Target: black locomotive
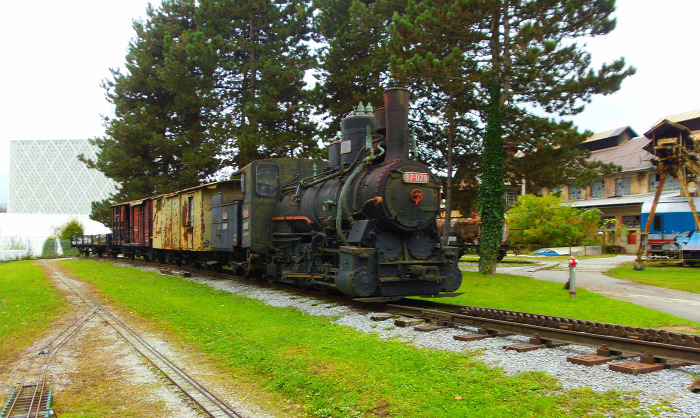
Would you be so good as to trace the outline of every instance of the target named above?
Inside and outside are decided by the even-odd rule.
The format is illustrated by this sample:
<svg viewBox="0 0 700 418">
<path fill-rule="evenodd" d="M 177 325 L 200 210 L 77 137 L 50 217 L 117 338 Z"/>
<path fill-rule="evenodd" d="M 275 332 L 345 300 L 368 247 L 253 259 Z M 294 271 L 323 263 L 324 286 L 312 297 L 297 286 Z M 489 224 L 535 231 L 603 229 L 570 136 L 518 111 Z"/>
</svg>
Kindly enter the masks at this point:
<svg viewBox="0 0 700 418">
<path fill-rule="evenodd" d="M 385 91 L 385 107 L 375 109 L 360 106 L 342 120 L 342 139 L 329 145 L 329 162 L 288 158 L 255 161 L 234 174 L 231 180 L 207 184 L 170 194 L 113 205 L 113 233 L 101 244 L 93 237 L 75 238 L 75 245 L 84 253 L 97 252 L 174 262 L 191 262 L 214 268 L 230 266 L 240 274 L 265 277 L 270 280 L 311 287 L 334 288 L 347 295 L 360 298 L 392 299 L 413 295 L 433 295 L 457 290 L 461 283 L 457 248 L 442 245 L 436 223 L 440 205 L 440 187 L 437 177 L 423 164 L 409 157 L 411 147 L 415 153 L 415 140 L 411 140 L 408 127 L 409 92 L 401 87 Z"/>
</svg>

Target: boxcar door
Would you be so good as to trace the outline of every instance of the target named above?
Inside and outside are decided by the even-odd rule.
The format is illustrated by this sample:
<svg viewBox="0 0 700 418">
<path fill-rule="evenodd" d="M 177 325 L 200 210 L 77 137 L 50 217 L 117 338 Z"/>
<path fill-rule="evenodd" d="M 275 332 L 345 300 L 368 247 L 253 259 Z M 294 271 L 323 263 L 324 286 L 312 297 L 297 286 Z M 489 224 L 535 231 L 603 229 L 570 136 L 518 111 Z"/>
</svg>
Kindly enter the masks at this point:
<svg viewBox="0 0 700 418">
<path fill-rule="evenodd" d="M 227 249 L 226 237 L 227 237 L 223 220 L 222 211 L 222 193 L 211 195 L 212 203 L 212 247 L 216 250 L 223 250 Z"/>
<path fill-rule="evenodd" d="M 227 227 L 228 229 L 229 241 L 229 245 L 232 247 L 240 245 L 240 225 L 241 219 L 240 215 L 241 211 L 241 201 L 234 201 L 233 203 L 226 206 L 224 208 L 225 213 L 227 217 L 228 223 Z"/>
</svg>

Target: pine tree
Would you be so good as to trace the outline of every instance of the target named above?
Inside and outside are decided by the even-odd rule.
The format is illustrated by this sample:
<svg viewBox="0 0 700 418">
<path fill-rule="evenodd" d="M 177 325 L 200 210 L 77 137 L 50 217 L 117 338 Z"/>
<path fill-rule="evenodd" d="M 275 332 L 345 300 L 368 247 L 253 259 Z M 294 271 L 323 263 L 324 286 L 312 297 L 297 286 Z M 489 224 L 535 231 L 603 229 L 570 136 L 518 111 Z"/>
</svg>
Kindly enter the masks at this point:
<svg viewBox="0 0 700 418">
<path fill-rule="evenodd" d="M 219 50 L 220 61 L 216 91 L 223 102 L 226 116 L 224 129 L 233 137 L 231 161 L 240 168 L 255 159 L 285 156 L 305 156 L 316 151 L 315 127 L 309 122 L 311 93 L 305 89 L 304 75 L 313 63 L 308 47 L 311 11 L 307 1 L 299 0 L 275 1 L 261 0 L 244 2 L 232 0 L 203 0 L 201 4 L 198 16 L 207 23 L 206 33 Z"/>
<path fill-rule="evenodd" d="M 383 89 L 392 86 L 389 71 L 389 57 L 385 49 L 388 38 L 388 26 L 395 11 L 402 11 L 404 0 L 316 0 L 314 4 L 317 9 L 314 25 L 316 41 L 324 45 L 319 52 L 317 74 L 319 81 L 316 90 L 319 111 L 324 117 L 326 128 L 322 135 L 328 141 L 338 134 L 341 118 L 360 102 L 378 107 L 383 105 Z"/>
<path fill-rule="evenodd" d="M 620 59 L 597 70 L 590 69 L 590 55 L 575 41 L 581 37 L 601 35 L 612 31 L 616 23 L 609 17 L 614 9 L 614 0 L 476 0 L 455 2 L 446 0 L 409 1 L 405 16 L 395 16 L 392 31 L 393 69 L 399 77 L 404 76 L 433 96 L 459 99 L 428 108 L 434 119 L 440 119 L 447 131 L 454 131 L 452 116 L 459 114 L 468 126 L 471 111 L 476 112 L 479 124 L 462 132 L 477 145 L 465 149 L 482 153 L 479 171 L 457 166 L 458 174 L 474 176 L 460 178 L 461 183 L 468 186 L 479 182 L 479 209 L 482 222 L 481 271 L 487 273 L 494 271 L 504 223 L 505 138 L 528 153 L 524 159 L 508 159 L 509 166 L 518 171 L 513 176 L 520 180 L 525 174 L 532 184 L 549 184 L 559 178 L 559 183 L 589 181 L 596 171 L 612 168 L 585 162 L 586 153 L 574 147 L 586 138 L 570 123 L 554 121 L 534 114 L 532 110 L 560 116 L 579 113 L 594 94 L 609 94 L 618 90 L 623 79 L 634 72 Z M 474 158 L 462 158 L 460 162 L 474 163 Z M 450 154 L 450 141 L 446 141 L 446 153 Z"/>
<path fill-rule="evenodd" d="M 93 203 L 93 216 L 103 221 L 108 217 L 108 204 L 193 186 L 216 177 L 225 166 L 242 167 L 254 159 L 285 156 L 306 156 L 318 149 L 310 121 L 310 91 L 305 90 L 304 75 L 312 62 L 308 51 L 310 10 L 307 0 L 266 1 L 165 0 L 159 9 L 148 7 L 146 20 L 134 22 L 135 37 L 129 46 L 125 70 L 112 70 L 112 79 L 104 82 L 108 100 L 115 105 L 115 119 L 106 119 L 106 137 L 93 140 L 99 149 L 96 161 L 85 161 L 120 184 L 119 192 L 107 201 Z"/>
<path fill-rule="evenodd" d="M 446 245 L 449 236 L 453 195 L 453 188 L 460 186 L 461 181 L 454 182 L 455 156 L 459 156 L 464 164 L 470 158 L 463 158 L 474 151 L 470 144 L 477 128 L 473 110 L 475 106 L 475 86 L 472 76 L 477 70 L 475 63 L 469 56 L 469 49 L 475 40 L 473 28 L 468 23 L 473 17 L 475 11 L 464 2 L 426 1 L 409 0 L 404 15 L 395 14 L 393 18 L 390 47 L 392 76 L 404 84 L 408 84 L 419 98 L 418 108 L 423 109 L 422 126 L 429 127 L 424 146 L 437 152 L 427 162 L 437 170 L 446 174 L 445 200 L 445 217 L 443 239 Z"/>
<path fill-rule="evenodd" d="M 193 186 L 213 175 L 221 167 L 222 161 L 218 158 L 225 139 L 216 128 L 220 101 L 212 94 L 216 67 L 216 52 L 206 40 L 195 18 L 195 1 L 165 0 L 159 9 L 148 8 L 146 22 L 135 21 L 133 26 L 137 36 L 130 43 L 124 70 L 112 70 L 112 79 L 103 83 L 107 98 L 115 107 L 115 117 L 105 121 L 106 136 L 92 140 L 99 150 L 96 161 L 85 161 L 90 166 L 96 168 L 121 185 L 118 193 L 111 200 L 127 200 Z M 93 213 L 103 212 L 109 200 L 93 206 Z"/>
<path fill-rule="evenodd" d="M 475 2 L 483 14 L 478 30 L 483 35 L 477 51 L 482 65 L 480 88 L 487 104 L 482 110 L 487 125 L 484 140 L 483 177 L 479 193 L 479 202 L 482 224 L 480 270 L 485 273 L 494 273 L 504 223 L 503 180 L 503 144 L 504 124 L 508 122 L 509 109 L 514 109 L 515 114 L 529 114 L 527 108 L 536 107 L 548 113 L 560 116 L 578 114 L 594 94 L 609 94 L 618 90 L 623 79 L 634 73 L 634 69 L 626 66 L 622 58 L 595 70 L 590 68 L 590 54 L 576 42 L 577 38 L 602 35 L 614 30 L 615 20 L 609 16 L 614 10 L 615 0 L 484 0 Z"/>
</svg>

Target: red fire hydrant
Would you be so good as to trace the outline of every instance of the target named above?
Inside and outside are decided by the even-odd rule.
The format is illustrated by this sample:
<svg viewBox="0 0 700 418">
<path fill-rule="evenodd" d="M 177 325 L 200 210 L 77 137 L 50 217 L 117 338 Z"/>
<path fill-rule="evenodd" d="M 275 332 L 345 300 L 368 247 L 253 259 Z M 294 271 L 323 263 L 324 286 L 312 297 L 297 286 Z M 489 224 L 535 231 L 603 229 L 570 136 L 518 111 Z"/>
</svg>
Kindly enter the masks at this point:
<svg viewBox="0 0 700 418">
<path fill-rule="evenodd" d="M 577 264 L 578 260 L 573 256 L 572 256 L 568 259 L 569 269 L 569 291 L 570 297 L 574 298 L 576 294 L 575 281 L 575 268 Z"/>
</svg>

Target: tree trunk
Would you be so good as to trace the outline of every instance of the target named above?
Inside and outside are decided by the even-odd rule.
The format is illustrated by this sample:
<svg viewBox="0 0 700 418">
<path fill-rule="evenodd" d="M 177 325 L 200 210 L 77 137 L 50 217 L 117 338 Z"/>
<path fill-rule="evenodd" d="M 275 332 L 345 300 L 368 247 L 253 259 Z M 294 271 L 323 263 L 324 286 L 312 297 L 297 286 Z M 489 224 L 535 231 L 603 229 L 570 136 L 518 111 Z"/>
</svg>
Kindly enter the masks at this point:
<svg viewBox="0 0 700 418">
<path fill-rule="evenodd" d="M 448 114 L 448 127 L 447 160 L 447 175 L 445 195 L 445 212 L 443 230 L 442 232 L 443 236 L 443 245 L 447 245 L 452 228 L 451 227 L 452 189 L 453 167 L 453 153 L 455 125 L 455 121 L 454 112 L 450 111 Z"/>
<path fill-rule="evenodd" d="M 500 76 L 502 72 L 500 32 L 501 20 L 506 14 L 499 10 L 494 13 L 491 30 L 491 38 L 492 74 L 489 84 L 489 100 L 486 118 L 486 130 L 484 142 L 482 182 L 479 191 L 479 204 L 481 223 L 481 233 L 479 269 L 482 274 L 495 274 L 498 254 L 501 243 L 503 232 L 505 206 L 504 197 L 504 163 L 502 114 L 504 101 L 503 80 Z M 503 58 L 508 58 L 509 54 L 505 53 Z M 507 11 L 507 1 L 504 5 Z"/>
</svg>

